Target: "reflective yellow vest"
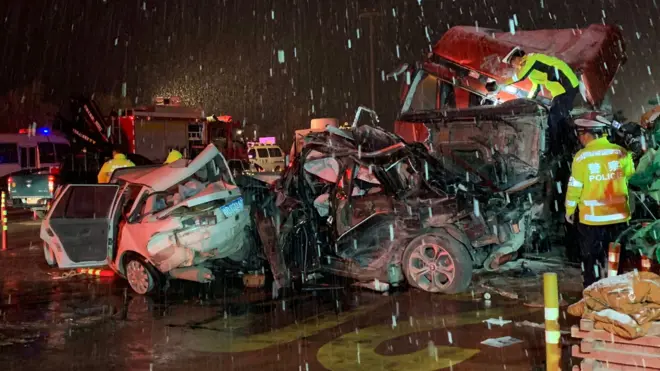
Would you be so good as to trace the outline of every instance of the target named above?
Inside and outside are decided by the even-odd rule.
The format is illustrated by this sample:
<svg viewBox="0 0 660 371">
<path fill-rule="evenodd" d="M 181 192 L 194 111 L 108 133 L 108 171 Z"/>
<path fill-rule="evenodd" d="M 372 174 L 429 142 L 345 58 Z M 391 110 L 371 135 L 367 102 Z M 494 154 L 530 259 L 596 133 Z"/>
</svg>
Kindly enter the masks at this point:
<svg viewBox="0 0 660 371">
<path fill-rule="evenodd" d="M 580 213 L 580 223 L 593 226 L 614 224 L 628 221 L 630 217 L 627 182 L 629 177 L 634 173 L 634 166 L 631 154 L 621 147 L 609 142 L 605 136 L 589 143 L 575 155 L 572 166 L 572 171 L 567 190 L 565 205 L 567 214 L 572 215 L 578 206 Z"/>
<path fill-rule="evenodd" d="M 105 162 L 98 174 L 97 178 L 99 183 L 107 183 L 110 181 L 112 173 L 115 169 L 127 167 L 132 167 L 136 165 L 132 161 L 128 160 L 124 154 L 115 154 L 113 158 L 109 161 Z"/>
<path fill-rule="evenodd" d="M 533 83 L 527 98 L 533 98 L 540 86 L 549 91 L 553 98 L 565 93 L 569 89 L 579 87 L 579 79 L 570 66 L 560 59 L 555 57 L 536 53 L 525 54 L 523 59 L 522 67 L 510 78 L 502 85 L 509 85 L 522 80 L 528 79 Z"/>
</svg>

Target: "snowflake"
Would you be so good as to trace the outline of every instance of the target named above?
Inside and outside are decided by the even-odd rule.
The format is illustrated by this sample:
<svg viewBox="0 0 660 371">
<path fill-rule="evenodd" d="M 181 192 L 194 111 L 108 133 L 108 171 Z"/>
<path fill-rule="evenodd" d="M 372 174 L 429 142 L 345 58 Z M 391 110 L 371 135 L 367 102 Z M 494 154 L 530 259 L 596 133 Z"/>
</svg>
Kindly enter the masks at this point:
<svg viewBox="0 0 660 371">
<path fill-rule="evenodd" d="M 600 164 L 596 163 L 591 163 L 587 165 L 590 172 L 590 174 L 600 174 L 601 170 L 601 168 Z"/>
<path fill-rule="evenodd" d="M 620 165 L 619 161 L 611 161 L 609 162 L 608 163 L 608 169 L 610 172 L 614 172 L 618 170 L 620 166 Z"/>
</svg>

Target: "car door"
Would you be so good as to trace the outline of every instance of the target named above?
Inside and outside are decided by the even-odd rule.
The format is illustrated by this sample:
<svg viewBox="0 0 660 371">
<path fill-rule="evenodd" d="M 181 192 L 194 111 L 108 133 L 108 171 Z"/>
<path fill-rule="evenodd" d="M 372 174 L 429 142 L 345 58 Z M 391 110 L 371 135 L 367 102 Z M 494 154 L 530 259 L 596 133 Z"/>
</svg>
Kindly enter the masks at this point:
<svg viewBox="0 0 660 371">
<path fill-rule="evenodd" d="M 72 184 L 66 186 L 55 201 L 51 210 L 42 224 L 41 237 L 46 243 L 54 254 L 60 268 L 69 268 L 103 266 L 107 264 L 107 258 L 114 248 L 114 225 L 111 218 L 118 196 L 119 186 L 115 184 Z"/>
</svg>

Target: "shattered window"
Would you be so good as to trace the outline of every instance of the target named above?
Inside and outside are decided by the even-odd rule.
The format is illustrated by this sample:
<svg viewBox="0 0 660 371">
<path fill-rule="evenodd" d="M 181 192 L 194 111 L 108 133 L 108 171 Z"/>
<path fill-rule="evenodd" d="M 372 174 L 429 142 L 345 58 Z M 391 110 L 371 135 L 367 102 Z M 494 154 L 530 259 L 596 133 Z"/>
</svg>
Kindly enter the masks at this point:
<svg viewBox="0 0 660 371">
<path fill-rule="evenodd" d="M 437 103 L 438 79 L 434 76 L 428 75 L 423 78 L 415 88 L 410 106 L 407 111 L 417 111 L 434 110 L 437 108 L 436 101 Z"/>
</svg>

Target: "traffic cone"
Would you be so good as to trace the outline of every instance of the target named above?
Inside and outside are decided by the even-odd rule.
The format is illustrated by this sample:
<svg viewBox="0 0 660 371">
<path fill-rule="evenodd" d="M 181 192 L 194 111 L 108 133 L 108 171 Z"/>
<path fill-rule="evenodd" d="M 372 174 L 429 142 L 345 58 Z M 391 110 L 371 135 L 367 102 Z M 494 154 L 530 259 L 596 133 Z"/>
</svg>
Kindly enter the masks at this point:
<svg viewBox="0 0 660 371">
<path fill-rule="evenodd" d="M 650 271 L 651 267 L 651 261 L 647 256 L 643 255 L 641 257 L 641 271 L 646 272 Z"/>
<path fill-rule="evenodd" d="M 608 272 L 607 276 L 610 277 L 617 276 L 619 267 L 620 251 L 621 245 L 617 243 L 610 243 L 608 249 Z"/>
</svg>

